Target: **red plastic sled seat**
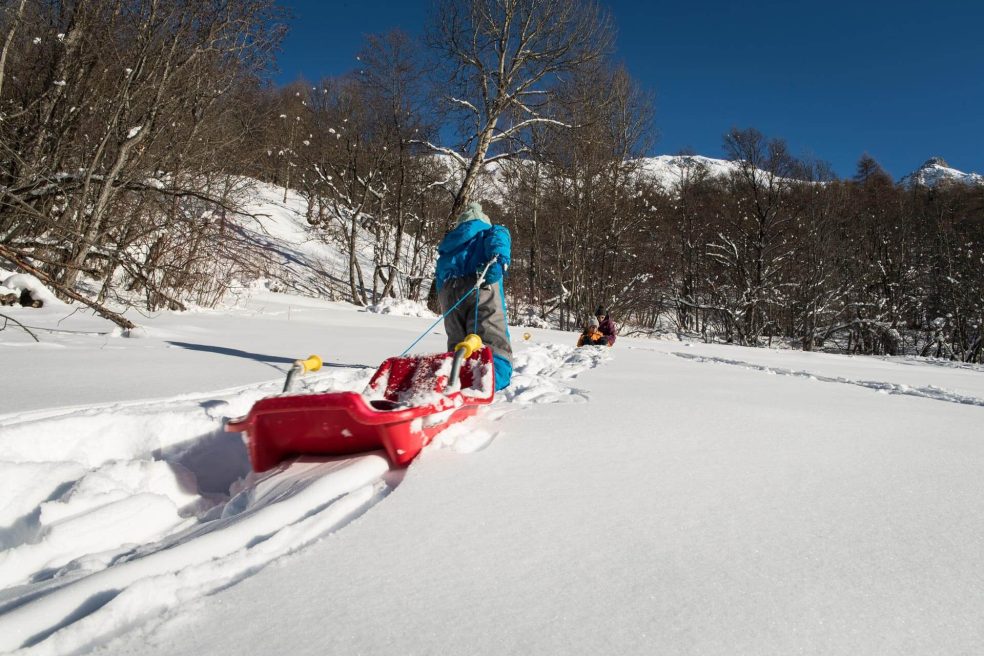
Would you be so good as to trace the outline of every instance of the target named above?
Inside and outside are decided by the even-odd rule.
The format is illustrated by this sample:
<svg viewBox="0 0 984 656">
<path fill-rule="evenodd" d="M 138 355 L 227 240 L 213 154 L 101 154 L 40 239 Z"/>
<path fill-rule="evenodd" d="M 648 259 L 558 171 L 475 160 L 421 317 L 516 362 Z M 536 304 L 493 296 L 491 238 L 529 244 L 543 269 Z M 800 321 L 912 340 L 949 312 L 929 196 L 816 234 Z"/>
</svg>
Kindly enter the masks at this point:
<svg viewBox="0 0 984 656">
<path fill-rule="evenodd" d="M 363 393 L 340 392 L 272 397 L 257 402 L 246 416 L 228 422 L 227 431 L 244 432 L 253 471 L 260 472 L 270 469 L 287 457 L 297 455 L 346 455 L 384 448 L 394 466 L 405 467 L 436 434 L 450 425 L 475 414 L 479 406 L 490 403 L 494 395 L 494 372 L 491 349 L 486 346 L 472 354 L 460 367 L 460 385 L 447 390 L 453 353 L 386 359 L 374 374 Z"/>
</svg>

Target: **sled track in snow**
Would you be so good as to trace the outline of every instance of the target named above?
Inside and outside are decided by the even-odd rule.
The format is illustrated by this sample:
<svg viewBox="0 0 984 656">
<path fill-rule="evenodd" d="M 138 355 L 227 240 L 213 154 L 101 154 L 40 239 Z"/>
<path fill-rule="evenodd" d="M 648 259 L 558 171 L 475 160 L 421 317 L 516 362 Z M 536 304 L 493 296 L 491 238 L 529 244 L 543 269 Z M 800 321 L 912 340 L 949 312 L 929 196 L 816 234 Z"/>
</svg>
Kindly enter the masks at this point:
<svg viewBox="0 0 984 656">
<path fill-rule="evenodd" d="M 381 480 L 388 468 L 388 460 L 378 454 L 339 462 L 314 463 L 299 476 L 295 472 L 293 490 L 270 490 L 265 493 L 285 497 L 264 505 L 224 527 L 193 536 L 184 536 L 149 554 L 119 563 L 80 579 L 38 599 L 14 607 L 0 617 L 0 650 L 37 646 L 33 653 L 54 654 L 84 651 L 153 617 L 158 617 L 187 600 L 214 592 L 246 578 L 273 560 L 300 549 L 364 513 L 390 491 Z"/>
<path fill-rule="evenodd" d="M 502 396 L 511 403 L 526 404 L 555 403 L 582 403 L 588 400 L 586 393 L 569 383 L 581 373 L 598 366 L 611 357 L 608 349 L 604 347 L 594 347 L 578 348 L 553 344 L 535 345 L 521 353 L 515 358 L 513 376 L 510 386 L 502 391 Z"/>
<path fill-rule="evenodd" d="M 223 430 L 225 419 L 245 413 L 256 400 L 279 391 L 279 380 L 263 384 L 168 399 L 32 412 L 0 416 L 0 597 L 0 653 L 21 649 L 30 654 L 82 653 L 134 629 L 149 631 L 175 613 L 180 605 L 238 583 L 269 564 L 335 532 L 373 508 L 399 486 L 405 472 L 391 470 L 382 452 L 337 459 L 300 458 L 261 475 L 251 474 L 241 437 Z M 587 402 L 587 394 L 571 385 L 572 379 L 610 358 L 608 350 L 536 344 L 517 352 L 513 385 L 477 417 L 440 433 L 428 450 L 446 448 L 465 454 L 486 449 L 495 439 L 494 423 L 517 406 Z M 335 370 L 303 381 L 310 391 L 362 389 L 372 370 Z M 16 490 L 31 487 L 34 495 L 18 495 Z"/>
<path fill-rule="evenodd" d="M 239 435 L 224 432 L 225 419 L 244 413 L 257 399 L 279 392 L 279 380 L 210 394 L 185 395 L 170 399 L 26 413 L 0 417 L 0 637 L 0 653 L 27 646 L 31 653 L 69 653 L 142 623 L 185 601 L 231 585 L 273 561 L 349 523 L 391 492 L 401 480 L 380 453 L 342 460 L 296 461 L 260 476 L 250 473 L 245 447 Z M 362 371 L 335 371 L 303 381 L 310 390 L 361 388 L 369 374 Z"/>
<path fill-rule="evenodd" d="M 584 403 L 588 401 L 588 393 L 571 385 L 570 381 L 586 371 L 598 366 L 610 357 L 607 349 L 595 348 L 577 348 L 554 344 L 536 344 L 514 354 L 514 368 L 510 386 L 500 391 L 493 404 L 482 409 L 479 415 L 480 421 L 469 420 L 453 425 L 436 436 L 430 448 L 449 448 L 460 453 L 470 453 L 486 449 L 495 439 L 498 433 L 479 426 L 493 424 L 517 407 L 530 407 L 542 404 Z"/>
<path fill-rule="evenodd" d="M 903 384 L 883 381 L 855 380 L 842 377 L 826 376 L 802 370 L 794 370 L 755 364 L 739 360 L 671 351 L 670 355 L 697 362 L 734 366 L 763 372 L 769 374 L 795 377 L 827 383 L 835 383 L 862 387 L 885 394 L 911 396 L 946 402 L 984 407 L 984 399 L 960 394 L 956 392 L 933 386 L 915 387 Z"/>
</svg>

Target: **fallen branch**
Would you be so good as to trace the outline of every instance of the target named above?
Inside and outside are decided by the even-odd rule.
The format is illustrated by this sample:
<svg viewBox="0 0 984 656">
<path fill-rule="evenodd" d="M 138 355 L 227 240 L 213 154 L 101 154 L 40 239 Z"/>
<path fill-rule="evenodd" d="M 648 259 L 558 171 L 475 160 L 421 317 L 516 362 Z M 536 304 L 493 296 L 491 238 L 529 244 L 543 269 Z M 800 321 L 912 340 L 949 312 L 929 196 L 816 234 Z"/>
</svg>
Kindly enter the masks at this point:
<svg viewBox="0 0 984 656">
<path fill-rule="evenodd" d="M 40 341 L 36 335 L 26 326 L 20 322 L 16 319 L 7 315 L 0 313 L 0 317 L 2 317 L 5 321 L 3 328 L 0 328 L 0 330 L 6 329 L 7 321 L 10 321 L 16 324 L 31 336 L 36 342 L 40 343 Z"/>
<path fill-rule="evenodd" d="M 121 315 L 110 310 L 101 304 L 86 298 L 76 292 L 57 282 L 44 272 L 30 264 L 17 252 L 0 244 L 0 256 L 9 260 L 22 270 L 33 275 L 64 296 L 77 301 L 91 308 L 98 314 L 104 318 L 111 321 L 124 330 L 131 330 L 138 327 Z"/>
</svg>

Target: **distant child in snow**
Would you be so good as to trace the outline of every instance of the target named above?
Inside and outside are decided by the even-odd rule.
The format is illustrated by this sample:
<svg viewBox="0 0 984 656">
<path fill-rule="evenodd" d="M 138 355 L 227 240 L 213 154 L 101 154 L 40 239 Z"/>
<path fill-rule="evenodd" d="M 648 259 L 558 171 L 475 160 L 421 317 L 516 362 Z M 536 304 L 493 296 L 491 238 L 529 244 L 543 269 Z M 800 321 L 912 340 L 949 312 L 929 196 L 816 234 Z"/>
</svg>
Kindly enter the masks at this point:
<svg viewBox="0 0 984 656">
<path fill-rule="evenodd" d="M 608 346 L 613 346 L 616 340 L 617 328 L 616 324 L 610 317 L 609 311 L 599 305 L 595 312 L 596 317 L 599 322 L 599 330 L 606 338 Z"/>
<path fill-rule="evenodd" d="M 608 346 L 613 346 L 616 340 L 617 328 L 616 324 L 611 320 L 609 312 L 604 307 L 599 305 L 595 311 L 595 315 L 599 325 L 599 330 L 605 337 L 606 342 Z"/>
<path fill-rule="evenodd" d="M 577 344 L 578 347 L 589 345 L 608 345 L 607 337 L 599 330 L 599 320 L 594 316 L 588 317 L 588 319 L 579 337 Z"/>
<path fill-rule="evenodd" d="M 474 293 L 444 318 L 449 351 L 469 333 L 474 332 L 493 350 L 496 390 L 504 388 L 510 383 L 512 371 L 512 352 L 508 327 L 507 309 L 501 281 L 511 259 L 511 236 L 504 226 L 493 226 L 478 202 L 471 202 L 458 218 L 456 225 L 444 238 L 439 246 L 435 280 L 442 311 L 446 312 L 473 287 L 486 264 L 495 258 L 495 262 L 489 267 L 478 295 L 478 325 L 475 326 L 475 297 Z"/>
</svg>

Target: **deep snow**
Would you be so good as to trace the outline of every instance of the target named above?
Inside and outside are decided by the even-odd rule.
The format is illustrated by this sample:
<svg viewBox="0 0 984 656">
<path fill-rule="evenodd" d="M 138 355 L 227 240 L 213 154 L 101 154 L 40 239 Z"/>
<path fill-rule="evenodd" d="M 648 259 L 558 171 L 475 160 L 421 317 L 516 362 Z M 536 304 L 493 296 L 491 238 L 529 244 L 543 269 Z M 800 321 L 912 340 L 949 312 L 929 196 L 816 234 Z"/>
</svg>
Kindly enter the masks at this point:
<svg viewBox="0 0 984 656">
<path fill-rule="evenodd" d="M 239 309 L 141 317 L 144 338 L 126 339 L 83 312 L 6 308 L 27 324 L 80 332 L 40 332 L 41 345 L 11 326 L 0 333 L 2 414 L 0 425 L 0 652 L 26 645 L 28 654 L 117 653 L 151 654 L 504 653 L 624 654 L 977 653 L 984 644 L 982 581 L 984 371 L 922 359 L 868 358 L 621 338 L 614 349 L 574 349 L 575 334 L 531 329 L 528 343 L 517 330 L 514 384 L 476 418 L 446 432 L 405 472 L 390 471 L 382 455 L 297 461 L 260 476 L 248 475 L 243 443 L 221 426 L 265 394 L 276 393 L 292 359 L 319 352 L 330 366 L 305 380 L 305 389 L 361 389 L 376 363 L 406 347 L 433 319 L 366 312 L 344 305 L 258 291 Z M 434 333 L 418 349 L 440 350 L 444 336 Z"/>
</svg>

